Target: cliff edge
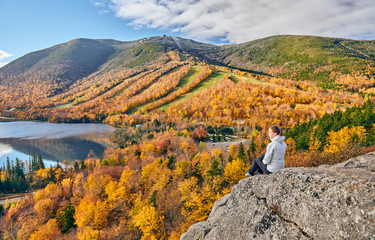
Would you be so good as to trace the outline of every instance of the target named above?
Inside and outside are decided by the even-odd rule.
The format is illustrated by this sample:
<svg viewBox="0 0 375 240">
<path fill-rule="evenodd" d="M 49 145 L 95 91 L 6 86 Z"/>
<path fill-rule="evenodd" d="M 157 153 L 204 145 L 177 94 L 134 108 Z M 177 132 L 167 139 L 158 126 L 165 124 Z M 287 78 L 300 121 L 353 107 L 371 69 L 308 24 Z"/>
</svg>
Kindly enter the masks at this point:
<svg viewBox="0 0 375 240">
<path fill-rule="evenodd" d="M 232 188 L 232 192 L 219 199 L 215 204 L 206 222 L 199 222 L 191 226 L 187 232 L 181 236 L 181 240 L 194 240 L 203 239 L 207 240 L 242 239 L 375 239 L 375 151 L 332 166 L 325 165 L 314 168 L 289 168 L 278 171 L 273 174 L 250 177 L 242 180 Z"/>
</svg>

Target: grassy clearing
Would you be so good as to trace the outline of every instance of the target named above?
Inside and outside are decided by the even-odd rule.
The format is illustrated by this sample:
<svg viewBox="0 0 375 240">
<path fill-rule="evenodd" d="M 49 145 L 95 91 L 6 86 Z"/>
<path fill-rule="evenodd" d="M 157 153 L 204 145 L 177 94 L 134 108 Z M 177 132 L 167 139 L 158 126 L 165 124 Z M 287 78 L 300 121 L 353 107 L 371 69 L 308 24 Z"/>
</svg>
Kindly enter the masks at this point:
<svg viewBox="0 0 375 240">
<path fill-rule="evenodd" d="M 69 102 L 69 103 L 58 105 L 52 108 L 55 109 L 63 109 L 72 107 L 73 103 L 74 102 Z"/>
<path fill-rule="evenodd" d="M 190 92 L 185 95 L 188 95 L 195 94 L 203 89 L 211 87 L 215 85 L 220 81 L 223 79 L 224 75 L 226 75 L 229 73 L 220 70 L 216 72 L 214 72 L 206 79 L 200 83 Z"/>
<path fill-rule="evenodd" d="M 139 110 L 143 108 L 144 108 L 144 107 L 146 104 L 138 106 L 128 109 L 126 112 L 127 115 L 133 115 Z M 148 102 L 147 104 L 149 104 Z"/>
<path fill-rule="evenodd" d="M 130 86 L 127 86 L 124 88 L 115 93 L 114 95 L 110 97 L 110 99 L 114 98 L 120 95 L 132 85 L 128 85 Z"/>
<path fill-rule="evenodd" d="M 243 76 L 232 74 L 231 75 L 231 79 L 235 81 L 236 82 L 244 81 L 248 82 L 257 83 L 262 83 L 262 82 L 256 79 Z"/>
<path fill-rule="evenodd" d="M 176 88 L 176 91 L 179 88 L 185 87 L 188 84 L 199 74 L 201 67 L 202 66 L 196 65 L 194 66 L 192 66 L 190 70 L 186 76 L 182 78 Z"/>
</svg>

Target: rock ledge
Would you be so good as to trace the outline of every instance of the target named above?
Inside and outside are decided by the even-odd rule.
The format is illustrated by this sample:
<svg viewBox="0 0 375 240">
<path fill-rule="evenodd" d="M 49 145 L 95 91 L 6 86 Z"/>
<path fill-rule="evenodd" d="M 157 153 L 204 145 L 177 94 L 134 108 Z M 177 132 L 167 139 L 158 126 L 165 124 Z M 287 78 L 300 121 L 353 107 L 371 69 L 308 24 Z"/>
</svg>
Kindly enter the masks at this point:
<svg viewBox="0 0 375 240">
<path fill-rule="evenodd" d="M 181 236 L 181 240 L 194 240 L 203 239 L 207 240 L 242 239 L 374 239 L 375 235 L 375 151 L 332 166 L 325 165 L 314 168 L 289 168 L 280 170 L 271 175 L 255 176 L 244 179 L 234 186 L 230 194 L 224 196 L 215 203 L 207 221 L 197 223 L 191 226 L 187 232 Z"/>
</svg>

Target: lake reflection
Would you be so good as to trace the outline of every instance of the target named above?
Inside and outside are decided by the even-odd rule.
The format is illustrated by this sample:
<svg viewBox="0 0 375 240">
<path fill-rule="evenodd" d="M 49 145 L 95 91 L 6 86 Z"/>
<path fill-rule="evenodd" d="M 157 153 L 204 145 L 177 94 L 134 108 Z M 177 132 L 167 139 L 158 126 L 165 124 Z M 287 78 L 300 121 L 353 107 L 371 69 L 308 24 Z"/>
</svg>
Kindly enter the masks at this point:
<svg viewBox="0 0 375 240">
<path fill-rule="evenodd" d="M 16 157 L 23 161 L 28 160 L 32 153 L 41 154 L 47 165 L 56 164 L 56 161 L 61 162 L 65 160 L 71 161 L 85 159 L 91 149 L 97 157 L 104 151 L 108 143 L 107 138 L 115 128 L 102 124 L 61 124 L 42 122 L 30 122 L 20 121 L 18 122 L 0 122 L 0 166 L 4 166 L 7 156 L 14 161 Z"/>
</svg>

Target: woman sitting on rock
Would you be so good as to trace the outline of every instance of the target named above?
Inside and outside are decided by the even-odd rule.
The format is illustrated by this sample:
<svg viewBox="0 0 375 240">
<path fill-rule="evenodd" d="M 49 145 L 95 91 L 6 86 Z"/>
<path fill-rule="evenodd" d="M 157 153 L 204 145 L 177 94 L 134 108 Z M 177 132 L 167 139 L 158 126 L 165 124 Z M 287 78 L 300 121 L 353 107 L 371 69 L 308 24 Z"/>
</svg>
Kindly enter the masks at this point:
<svg viewBox="0 0 375 240">
<path fill-rule="evenodd" d="M 261 156 L 256 158 L 253 162 L 248 171 L 245 175 L 248 176 L 254 176 L 256 172 L 259 174 L 264 174 L 262 173 L 270 174 L 280 169 L 285 168 L 285 162 L 284 158 L 287 145 L 286 145 L 284 141 L 286 136 L 282 136 L 282 132 L 280 128 L 276 126 L 269 127 L 268 135 L 271 141 L 268 145 L 265 153 L 261 154 Z"/>
</svg>

